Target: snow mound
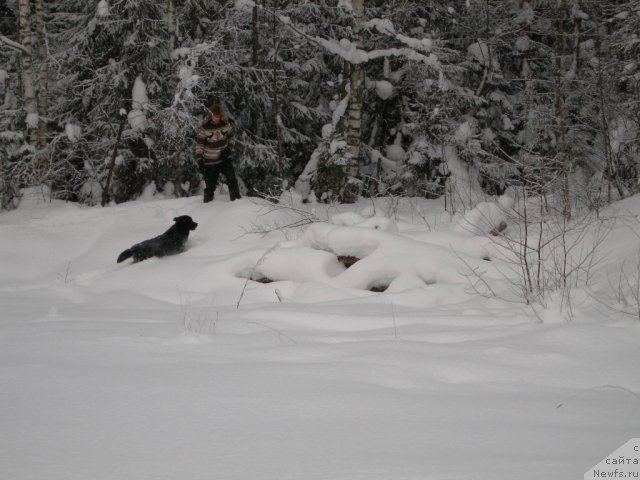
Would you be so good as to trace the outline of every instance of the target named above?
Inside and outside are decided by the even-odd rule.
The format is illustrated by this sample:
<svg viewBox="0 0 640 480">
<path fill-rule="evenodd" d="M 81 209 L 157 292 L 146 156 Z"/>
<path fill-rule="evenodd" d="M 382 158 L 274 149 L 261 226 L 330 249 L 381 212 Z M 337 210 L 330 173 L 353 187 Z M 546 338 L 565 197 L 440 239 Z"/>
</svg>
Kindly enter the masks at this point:
<svg viewBox="0 0 640 480">
<path fill-rule="evenodd" d="M 497 202 L 480 202 L 471 210 L 467 211 L 456 227 L 457 231 L 464 234 L 479 236 L 490 234 L 495 235 L 504 231 L 508 227 L 509 213 L 514 203 L 513 199 L 506 195 L 502 195 Z"/>
</svg>

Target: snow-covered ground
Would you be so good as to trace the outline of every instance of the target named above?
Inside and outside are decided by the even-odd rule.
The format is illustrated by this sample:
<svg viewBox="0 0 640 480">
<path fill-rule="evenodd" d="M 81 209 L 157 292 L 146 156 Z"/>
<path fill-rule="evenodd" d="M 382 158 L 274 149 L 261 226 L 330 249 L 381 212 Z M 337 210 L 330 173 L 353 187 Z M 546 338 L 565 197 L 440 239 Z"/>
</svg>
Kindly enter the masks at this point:
<svg viewBox="0 0 640 480">
<path fill-rule="evenodd" d="M 596 268 L 590 297 L 581 290 L 574 295 L 572 321 L 552 305 L 537 315 L 522 304 L 482 296 L 469 287 L 471 267 L 498 290 L 505 279 L 499 259 L 488 261 L 492 238 L 462 230 L 457 218 L 450 219 L 439 201 L 382 199 L 346 206 L 308 206 L 324 222 L 278 229 L 301 218 L 288 209 L 275 211 L 247 198 L 231 203 L 221 194 L 212 204 L 202 204 L 201 197 L 144 200 L 103 208 L 26 199 L 18 210 L 0 215 L 0 478 L 15 480 L 137 480 L 148 479 L 297 480 L 574 479 L 640 432 L 640 321 L 601 299 L 615 298 L 615 282 L 624 260 L 633 257 L 639 240 L 633 231 L 640 209 L 640 198 L 632 198 L 609 209 L 632 220 L 617 222 L 601 249 L 609 254 Z M 167 230 L 175 216 L 187 214 L 199 223 L 183 254 L 131 264 L 114 262 L 121 250 Z M 346 269 L 337 256 L 352 256 L 362 259 Z M 268 284 L 247 278 L 275 280 Z"/>
</svg>

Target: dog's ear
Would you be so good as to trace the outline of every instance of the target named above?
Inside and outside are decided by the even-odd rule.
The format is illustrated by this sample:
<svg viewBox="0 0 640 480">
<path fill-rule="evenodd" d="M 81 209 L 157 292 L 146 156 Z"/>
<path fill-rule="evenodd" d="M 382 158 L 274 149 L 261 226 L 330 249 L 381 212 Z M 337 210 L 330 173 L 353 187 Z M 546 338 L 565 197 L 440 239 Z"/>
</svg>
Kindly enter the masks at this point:
<svg viewBox="0 0 640 480">
<path fill-rule="evenodd" d="M 179 218 L 180 217 L 174 217 L 173 220 L 174 222 L 178 222 Z"/>
</svg>

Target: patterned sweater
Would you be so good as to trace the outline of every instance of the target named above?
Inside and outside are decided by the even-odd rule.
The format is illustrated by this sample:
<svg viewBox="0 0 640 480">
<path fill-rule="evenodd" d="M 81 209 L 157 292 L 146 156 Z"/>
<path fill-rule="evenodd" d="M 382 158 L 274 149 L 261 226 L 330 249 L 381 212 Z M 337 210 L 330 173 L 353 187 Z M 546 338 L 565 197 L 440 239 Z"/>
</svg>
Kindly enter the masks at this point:
<svg viewBox="0 0 640 480">
<path fill-rule="evenodd" d="M 196 149 L 195 153 L 197 159 L 202 158 L 204 163 L 208 165 L 218 164 L 224 160 L 221 156 L 223 151 L 230 143 L 233 133 L 233 129 L 230 123 L 226 121 L 222 121 L 216 124 L 209 122 L 199 128 L 197 132 L 196 145 Z"/>
</svg>

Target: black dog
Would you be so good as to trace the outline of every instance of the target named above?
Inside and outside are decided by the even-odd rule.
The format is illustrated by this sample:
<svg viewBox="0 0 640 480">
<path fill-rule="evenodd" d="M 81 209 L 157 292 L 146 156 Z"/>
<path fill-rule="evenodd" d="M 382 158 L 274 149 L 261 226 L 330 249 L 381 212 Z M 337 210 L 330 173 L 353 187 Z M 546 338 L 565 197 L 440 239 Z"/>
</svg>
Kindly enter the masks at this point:
<svg viewBox="0 0 640 480">
<path fill-rule="evenodd" d="M 153 238 L 134 245 L 120 254 L 117 261 L 119 263 L 133 256 L 134 263 L 140 261 L 156 256 L 160 257 L 179 253 L 183 251 L 190 231 L 195 230 L 198 224 L 194 222 L 190 216 L 185 215 L 174 218 L 175 224 L 162 234 Z"/>
</svg>

